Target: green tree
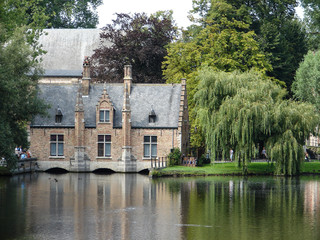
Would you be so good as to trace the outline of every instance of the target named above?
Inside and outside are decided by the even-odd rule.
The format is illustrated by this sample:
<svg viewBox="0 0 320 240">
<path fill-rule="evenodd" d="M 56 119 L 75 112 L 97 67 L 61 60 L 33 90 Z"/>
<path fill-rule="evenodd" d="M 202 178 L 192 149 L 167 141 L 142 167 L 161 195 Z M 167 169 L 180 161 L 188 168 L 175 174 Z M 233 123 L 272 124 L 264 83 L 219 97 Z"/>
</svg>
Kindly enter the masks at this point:
<svg viewBox="0 0 320 240">
<path fill-rule="evenodd" d="M 188 97 L 191 125 L 191 144 L 194 146 L 203 146 L 204 141 L 201 129 L 197 124 L 196 112 L 194 110 L 194 102 L 193 97 L 197 88 L 198 82 L 197 77 L 197 70 L 202 66 L 209 66 L 217 70 L 228 71 L 232 71 L 236 70 L 245 71 L 252 68 L 262 72 L 271 71 L 271 67 L 267 60 L 265 55 L 261 51 L 254 32 L 249 29 L 250 24 L 249 19 L 242 20 L 241 13 L 233 6 L 223 1 L 212 1 L 211 7 L 212 11 L 210 17 L 202 18 L 202 25 L 199 27 L 195 26 L 187 31 L 183 39 L 169 45 L 168 49 L 168 53 L 163 64 L 164 74 L 167 82 L 179 82 L 181 78 L 187 78 Z"/>
<path fill-rule="evenodd" d="M 302 147 L 306 138 L 313 132 L 319 121 L 319 115 L 315 113 L 315 109 L 313 105 L 305 103 L 300 103 L 289 100 L 283 100 L 286 95 L 286 91 L 268 79 L 260 73 L 252 70 L 248 72 L 241 73 L 238 71 L 230 73 L 220 72 L 216 72 L 211 68 L 205 68 L 199 74 L 199 89 L 195 95 L 196 106 L 195 108 L 200 124 L 203 129 L 206 136 L 206 142 L 208 147 L 211 151 L 213 160 L 219 157 L 224 158 L 228 153 L 231 147 L 234 151 L 235 159 L 239 165 L 243 167 L 243 171 L 246 172 L 248 164 L 254 156 L 259 143 L 265 143 L 268 154 L 272 161 L 276 161 L 276 174 L 294 175 L 299 173 L 301 164 L 304 155 Z"/>
<path fill-rule="evenodd" d="M 38 2 L 39 6 L 45 8 L 46 15 L 50 17 L 49 18 L 46 23 L 46 27 L 59 28 L 95 28 L 99 22 L 98 20 L 97 7 L 101 5 L 104 2 L 101 0 L 68 0 L 70 1 L 62 0 L 40 0 Z"/>
<path fill-rule="evenodd" d="M 267 72 L 268 76 L 278 80 L 285 85 L 291 96 L 291 87 L 295 73 L 299 65 L 307 51 L 307 40 L 306 31 L 299 20 L 295 17 L 295 8 L 298 4 L 298 0 L 271 0 L 267 1 L 261 0 L 254 0 L 250 1 L 244 0 L 226 0 L 227 3 L 235 7 L 237 13 L 233 18 L 244 21 L 249 24 L 249 29 L 255 32 L 257 40 L 261 49 L 267 57 L 272 67 L 272 71 Z M 201 16 L 201 19 L 194 19 L 203 25 L 207 24 L 204 19 L 211 19 L 218 16 L 216 12 L 215 2 L 222 2 L 213 0 L 198 0 L 194 2 L 194 8 L 192 12 Z"/>
<path fill-rule="evenodd" d="M 116 20 L 113 20 L 113 24 L 109 24 L 105 27 L 103 32 L 100 36 L 102 41 L 106 40 L 111 42 L 112 46 L 103 46 L 96 50 L 92 57 L 93 61 L 94 73 L 97 77 L 99 81 L 111 81 L 118 82 L 123 80 L 123 66 L 126 64 L 131 64 L 133 68 L 133 81 L 137 82 L 156 83 L 163 82 L 161 64 L 167 52 L 165 46 L 171 42 L 175 37 L 177 33 L 177 29 L 172 18 L 172 11 L 167 12 L 158 12 L 149 16 L 144 13 L 137 13 L 131 16 L 128 14 L 117 14 Z"/>
<path fill-rule="evenodd" d="M 49 17 L 46 16 L 44 8 L 38 5 L 39 0 L 8 0 L 6 1 L 0 1 L 0 20 L 2 31 L 0 38 L 1 41 L 5 41 L 13 35 L 17 28 L 23 27 L 27 26 L 28 30 L 23 35 L 27 37 L 26 39 L 37 51 L 34 52 L 39 55 L 41 52 L 36 42 L 41 33 L 41 29 L 45 27 L 45 23 Z"/>
<path fill-rule="evenodd" d="M 13 155 L 15 145 L 28 146 L 26 128 L 28 123 L 36 113 L 44 113 L 45 105 L 37 99 L 37 81 L 41 72 L 39 65 L 39 57 L 43 52 L 37 42 L 37 40 L 41 33 L 41 28 L 45 26 L 46 17 L 43 8 L 39 7 L 36 0 L 8 0 L 0 2 L 0 157 L 4 157 L 8 160 L 15 160 Z"/>
<path fill-rule="evenodd" d="M 315 50 L 319 49 L 320 45 L 320 36 L 319 38 L 320 32 L 320 1 L 318 0 L 301 0 L 301 4 L 303 8 L 304 12 L 304 18 L 303 20 L 307 28 L 309 44 L 309 49 L 311 50 Z"/>
<path fill-rule="evenodd" d="M 26 25 L 30 28 L 34 29 L 35 28 L 95 28 L 98 23 L 97 7 L 102 4 L 102 0 L 72 0 L 68 1 L 64 0 L 7 0 L 5 1 L 0 1 L 0 21 L 7 30 L 6 34 L 10 34 L 17 27 Z"/>
<path fill-rule="evenodd" d="M 315 52 L 309 51 L 305 58 L 303 62 L 301 62 L 296 74 L 295 80 L 293 84 L 293 91 L 296 98 L 300 100 L 309 102 L 313 104 L 317 107 L 318 111 L 320 110 L 320 68 L 319 70 L 320 62 L 320 51 Z"/>
<path fill-rule="evenodd" d="M 41 72 L 38 63 L 34 57 L 34 49 L 27 41 L 26 36 L 27 28 L 17 28 L 6 41 L 0 41 L 0 157 L 4 157 L 9 160 L 13 158 L 14 149 L 15 145 L 23 145 L 24 147 L 28 147 L 27 138 L 26 126 L 35 114 L 44 113 L 45 106 L 37 97 L 37 81 Z M 4 29 L 0 24 L 0 34 L 6 34 Z"/>
</svg>

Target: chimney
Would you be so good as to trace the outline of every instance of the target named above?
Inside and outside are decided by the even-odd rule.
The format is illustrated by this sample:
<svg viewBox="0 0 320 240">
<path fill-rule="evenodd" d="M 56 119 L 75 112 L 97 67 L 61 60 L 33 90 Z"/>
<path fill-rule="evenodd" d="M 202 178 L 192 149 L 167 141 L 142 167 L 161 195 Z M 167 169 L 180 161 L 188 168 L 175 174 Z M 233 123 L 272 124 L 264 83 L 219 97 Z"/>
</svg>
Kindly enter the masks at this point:
<svg viewBox="0 0 320 240">
<path fill-rule="evenodd" d="M 81 84 L 77 92 L 77 94 L 75 110 L 75 140 L 76 146 L 83 146 L 84 144 L 84 132 L 85 128 L 84 111 L 84 107 L 82 97 L 82 95 Z"/>
<path fill-rule="evenodd" d="M 125 87 L 127 84 L 128 91 L 129 96 L 131 93 L 132 77 L 132 66 L 130 65 L 125 65 L 124 68 L 124 85 Z M 124 91 L 126 91 L 125 88 Z"/>
<path fill-rule="evenodd" d="M 181 152 L 186 155 L 189 144 L 189 137 L 190 127 L 189 122 L 188 103 L 187 96 L 186 79 L 181 79 L 181 92 L 180 99 L 179 118 L 178 125 L 179 139 L 179 143 Z"/>
<path fill-rule="evenodd" d="M 125 83 L 125 87 L 124 100 L 122 112 L 122 133 L 123 137 L 122 156 L 122 161 L 126 162 L 131 161 L 131 149 L 132 151 L 131 142 L 131 116 L 130 101 L 128 87 L 127 83 Z"/>
<path fill-rule="evenodd" d="M 82 94 L 86 96 L 89 95 L 90 85 L 90 79 L 91 81 L 90 72 L 90 61 L 89 57 L 85 57 L 83 64 L 83 68 L 82 85 Z"/>
<path fill-rule="evenodd" d="M 129 111 L 131 110 L 130 105 L 130 99 L 128 86 L 129 85 L 125 84 L 125 92 L 124 96 L 123 109 L 121 110 L 125 111 Z"/>
</svg>

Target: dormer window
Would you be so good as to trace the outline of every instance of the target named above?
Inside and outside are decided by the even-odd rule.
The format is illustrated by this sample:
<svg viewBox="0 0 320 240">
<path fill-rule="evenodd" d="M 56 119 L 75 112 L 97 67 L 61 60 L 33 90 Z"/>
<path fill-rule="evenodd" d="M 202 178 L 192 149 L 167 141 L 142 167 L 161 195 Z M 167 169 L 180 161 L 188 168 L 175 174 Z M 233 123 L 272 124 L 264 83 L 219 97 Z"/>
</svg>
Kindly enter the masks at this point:
<svg viewBox="0 0 320 240">
<path fill-rule="evenodd" d="M 103 122 L 102 123 L 106 122 L 110 122 L 110 114 L 109 110 L 100 110 L 99 115 L 99 122 Z"/>
<path fill-rule="evenodd" d="M 155 123 L 156 119 L 156 115 L 154 110 L 152 109 L 154 108 L 152 108 L 149 114 L 149 123 Z"/>
<path fill-rule="evenodd" d="M 58 104 L 58 108 L 56 110 L 55 119 L 55 123 L 61 123 L 62 121 L 63 115 L 60 107 L 59 106 Z"/>
</svg>

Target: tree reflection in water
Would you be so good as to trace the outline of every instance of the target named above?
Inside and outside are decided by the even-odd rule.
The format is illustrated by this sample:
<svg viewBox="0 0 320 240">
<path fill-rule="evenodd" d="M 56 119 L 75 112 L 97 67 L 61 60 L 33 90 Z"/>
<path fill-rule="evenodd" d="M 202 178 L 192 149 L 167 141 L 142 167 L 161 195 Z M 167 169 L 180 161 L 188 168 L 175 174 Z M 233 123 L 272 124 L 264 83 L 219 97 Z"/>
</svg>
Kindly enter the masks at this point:
<svg viewBox="0 0 320 240">
<path fill-rule="evenodd" d="M 137 174 L 119 174 L 103 175 L 79 173 L 71 173 L 59 175 L 43 173 L 38 174 L 22 175 L 6 178 L 0 178 L 0 233 L 1 239 L 158 239 L 260 239 L 320 239 L 320 234 L 317 230 L 320 226 L 320 201 L 319 192 L 320 182 L 318 177 L 285 178 L 259 177 L 214 177 L 150 179 L 146 176 Z"/>
</svg>

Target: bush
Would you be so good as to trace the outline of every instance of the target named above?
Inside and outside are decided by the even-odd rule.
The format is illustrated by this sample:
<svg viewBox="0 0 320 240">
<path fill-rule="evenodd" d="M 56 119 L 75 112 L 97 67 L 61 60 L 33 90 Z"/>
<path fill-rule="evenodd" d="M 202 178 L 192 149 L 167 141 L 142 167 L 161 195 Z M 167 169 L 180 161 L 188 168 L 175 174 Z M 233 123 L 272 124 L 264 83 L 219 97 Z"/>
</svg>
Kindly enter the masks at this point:
<svg viewBox="0 0 320 240">
<path fill-rule="evenodd" d="M 150 174 L 151 177 L 161 177 L 162 175 L 162 173 L 160 171 L 153 169 L 151 173 Z"/>
<path fill-rule="evenodd" d="M 205 154 L 203 154 L 197 161 L 197 166 L 203 166 L 205 164 L 209 164 L 210 162 L 210 158 L 207 158 Z"/>
<path fill-rule="evenodd" d="M 179 148 L 174 148 L 172 152 L 168 155 L 169 165 L 169 166 L 180 165 L 181 161 L 181 152 Z"/>
</svg>

